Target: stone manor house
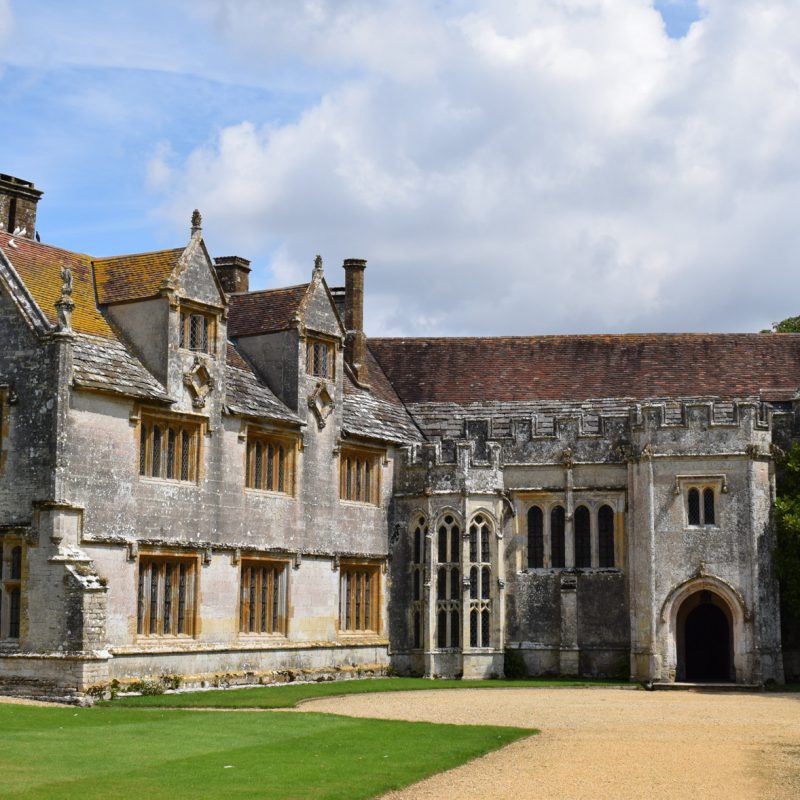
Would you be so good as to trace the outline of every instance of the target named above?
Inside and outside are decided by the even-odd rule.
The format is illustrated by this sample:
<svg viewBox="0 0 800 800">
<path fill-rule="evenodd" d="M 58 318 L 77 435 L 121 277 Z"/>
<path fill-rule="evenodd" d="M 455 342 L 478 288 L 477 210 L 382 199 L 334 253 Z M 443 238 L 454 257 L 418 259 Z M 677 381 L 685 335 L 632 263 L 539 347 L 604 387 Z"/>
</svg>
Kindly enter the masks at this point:
<svg viewBox="0 0 800 800">
<path fill-rule="evenodd" d="M 760 683 L 800 672 L 798 652 L 782 645 L 778 590 L 772 563 L 776 447 L 786 448 L 798 428 L 796 396 L 800 381 L 800 335 L 696 334 L 367 339 L 363 327 L 365 260 L 344 261 L 344 288 L 330 287 L 319 256 L 305 285 L 249 292 L 249 261 L 237 256 L 211 258 L 195 211 L 188 243 L 166 251 L 97 258 L 38 241 L 35 213 L 41 192 L 30 183 L 3 174 L 0 179 L 0 691 L 73 694 L 108 683 L 179 674 L 187 684 L 267 681 L 382 672 L 465 677 L 503 675 L 505 656 L 535 675 L 617 675 L 658 682 L 709 680 Z"/>
</svg>

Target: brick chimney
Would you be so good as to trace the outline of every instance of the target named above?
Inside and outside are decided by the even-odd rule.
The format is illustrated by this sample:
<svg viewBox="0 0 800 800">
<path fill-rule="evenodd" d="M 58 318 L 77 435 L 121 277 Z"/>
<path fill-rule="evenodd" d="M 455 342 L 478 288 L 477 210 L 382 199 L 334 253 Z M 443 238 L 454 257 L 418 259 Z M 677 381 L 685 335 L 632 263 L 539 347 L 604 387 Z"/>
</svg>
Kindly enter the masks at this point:
<svg viewBox="0 0 800 800">
<path fill-rule="evenodd" d="M 368 385 L 368 377 L 366 336 L 364 332 L 363 315 L 364 272 L 367 263 L 364 259 L 345 259 L 343 265 L 345 272 L 345 326 L 346 330 L 345 349 L 345 358 L 360 385 Z"/>
<path fill-rule="evenodd" d="M 215 266 L 220 283 L 227 294 L 244 293 L 249 291 L 250 260 L 237 256 L 226 256 L 214 258 Z"/>
<path fill-rule="evenodd" d="M 32 182 L 27 181 L 4 174 L 0 174 L 0 229 L 12 233 L 16 229 L 25 230 L 24 234 L 17 234 L 33 240 L 35 234 L 37 204 L 43 193 L 35 188 Z"/>
</svg>

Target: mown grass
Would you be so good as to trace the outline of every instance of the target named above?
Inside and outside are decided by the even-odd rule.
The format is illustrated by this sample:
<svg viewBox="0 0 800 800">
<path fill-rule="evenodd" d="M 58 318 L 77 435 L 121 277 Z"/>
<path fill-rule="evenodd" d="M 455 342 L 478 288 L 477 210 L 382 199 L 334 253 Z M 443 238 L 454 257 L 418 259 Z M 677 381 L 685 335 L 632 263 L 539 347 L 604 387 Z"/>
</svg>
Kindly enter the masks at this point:
<svg viewBox="0 0 800 800">
<path fill-rule="evenodd" d="M 509 680 L 432 680 L 420 678 L 385 678 L 319 683 L 292 684 L 277 686 L 191 692 L 146 696 L 121 697 L 99 705 L 180 708 L 289 708 L 302 701 L 316 698 L 363 693 L 450 689 L 485 688 L 516 688 L 601 685 L 621 685 L 619 681 L 555 679 Z"/>
<path fill-rule="evenodd" d="M 526 729 L 483 726 L 460 726 L 362 719 L 320 714 L 176 711 L 123 708 L 43 708 L 8 704 L 0 706 L 0 794 L 4 798 L 108 798 L 112 797 L 181 798 L 269 798 L 273 800 L 353 800 L 372 797 L 451 768 L 536 731 Z"/>
</svg>

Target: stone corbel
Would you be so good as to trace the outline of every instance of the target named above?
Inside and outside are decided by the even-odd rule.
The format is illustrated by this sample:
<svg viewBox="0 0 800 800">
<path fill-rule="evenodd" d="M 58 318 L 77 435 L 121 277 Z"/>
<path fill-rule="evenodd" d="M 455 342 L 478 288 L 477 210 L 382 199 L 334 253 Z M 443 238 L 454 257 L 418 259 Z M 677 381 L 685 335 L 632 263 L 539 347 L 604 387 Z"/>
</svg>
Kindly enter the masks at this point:
<svg viewBox="0 0 800 800">
<path fill-rule="evenodd" d="M 204 566 L 210 565 L 212 560 L 212 547 L 206 547 L 203 551 L 202 558 L 202 562 Z"/>
<path fill-rule="evenodd" d="M 130 562 L 134 562 L 137 560 L 139 552 L 138 543 L 137 541 L 133 541 L 128 543 L 127 550 L 127 560 Z"/>
<path fill-rule="evenodd" d="M 298 570 L 302 563 L 302 555 L 299 551 L 294 554 L 293 559 L 293 569 Z"/>
<path fill-rule="evenodd" d="M 232 563 L 234 566 L 240 564 L 241 560 L 241 548 L 235 548 L 232 555 Z"/>
<path fill-rule="evenodd" d="M 331 566 L 332 571 L 339 571 L 340 567 L 340 556 L 336 554 L 333 558 Z"/>
</svg>

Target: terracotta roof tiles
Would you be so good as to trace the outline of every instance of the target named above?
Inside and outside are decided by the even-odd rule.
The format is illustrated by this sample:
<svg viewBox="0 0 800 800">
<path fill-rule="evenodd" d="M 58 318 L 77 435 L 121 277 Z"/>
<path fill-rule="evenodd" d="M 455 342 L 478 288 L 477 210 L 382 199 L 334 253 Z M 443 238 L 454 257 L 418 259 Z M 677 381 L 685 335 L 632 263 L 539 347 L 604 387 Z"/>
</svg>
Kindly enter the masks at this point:
<svg viewBox="0 0 800 800">
<path fill-rule="evenodd" d="M 303 284 L 296 286 L 232 295 L 229 312 L 228 333 L 233 338 L 281 331 L 290 328 L 300 305 L 307 292 L 309 284 Z"/>
<path fill-rule="evenodd" d="M 482 338 L 371 339 L 368 345 L 404 403 L 558 400 L 622 397 L 638 400 L 660 397 L 758 397 L 763 390 L 775 397 L 791 398 L 800 385 L 800 334 L 633 334 Z"/>
<path fill-rule="evenodd" d="M 71 252 L 25 238 L 14 237 L 0 230 L 0 246 L 27 288 L 36 303 L 52 324 L 57 322 L 55 303 L 61 296 L 62 281 L 60 271 L 64 264 L 72 271 L 73 281 L 72 299 L 75 305 L 72 317 L 72 327 L 77 332 L 112 338 L 114 334 L 109 325 L 97 307 L 93 284 L 91 256 Z M 13 237 L 16 247 L 8 244 Z"/>
<path fill-rule="evenodd" d="M 97 285 L 97 295 L 99 304 L 107 304 L 144 299 L 156 296 L 163 282 L 171 276 L 186 248 L 176 249 L 94 259 L 95 278 Z"/>
</svg>

